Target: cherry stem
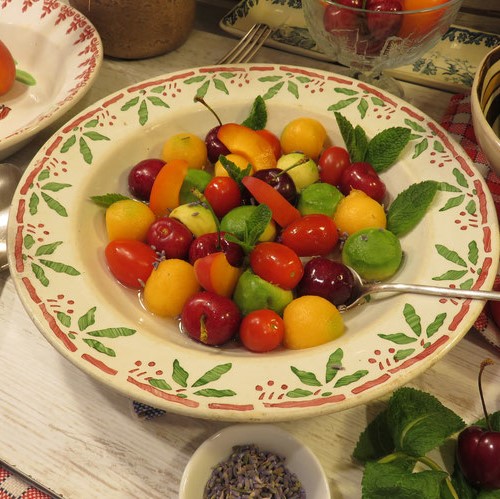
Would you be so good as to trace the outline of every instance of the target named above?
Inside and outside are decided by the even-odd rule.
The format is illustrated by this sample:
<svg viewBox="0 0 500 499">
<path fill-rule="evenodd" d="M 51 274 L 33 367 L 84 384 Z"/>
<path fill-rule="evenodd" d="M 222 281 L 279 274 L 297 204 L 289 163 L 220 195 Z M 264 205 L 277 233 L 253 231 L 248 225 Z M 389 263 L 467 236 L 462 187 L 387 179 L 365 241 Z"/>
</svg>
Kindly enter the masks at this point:
<svg viewBox="0 0 500 499">
<path fill-rule="evenodd" d="M 482 386 L 482 374 L 486 366 L 494 364 L 493 360 L 487 358 L 481 362 L 480 369 L 478 377 L 478 385 L 480 397 L 481 402 L 485 418 L 486 425 L 489 431 L 492 430 L 488 412 L 487 412 Z"/>
<path fill-rule="evenodd" d="M 289 167 L 285 169 L 283 169 L 283 171 L 277 174 L 277 177 L 285 173 L 288 173 L 288 171 L 293 169 L 297 167 L 310 161 L 311 160 L 307 157 L 304 157 L 293 164 Z"/>
<path fill-rule="evenodd" d="M 214 115 L 218 122 L 220 126 L 222 126 L 222 122 L 216 112 L 207 104 L 203 98 L 199 96 L 195 96 L 194 99 L 195 102 L 198 102 L 202 104 Z"/>
</svg>

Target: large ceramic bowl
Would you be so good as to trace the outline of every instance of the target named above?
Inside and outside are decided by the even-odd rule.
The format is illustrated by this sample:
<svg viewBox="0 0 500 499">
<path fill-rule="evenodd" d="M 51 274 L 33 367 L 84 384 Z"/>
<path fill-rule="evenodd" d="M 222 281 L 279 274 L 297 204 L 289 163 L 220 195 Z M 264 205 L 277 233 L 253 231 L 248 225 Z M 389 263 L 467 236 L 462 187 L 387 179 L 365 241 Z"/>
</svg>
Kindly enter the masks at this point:
<svg viewBox="0 0 500 499">
<path fill-rule="evenodd" d="M 412 129 L 412 138 L 397 164 L 382 174 L 391 198 L 413 183 L 434 178 L 441 187 L 423 222 L 400 241 L 408 258 L 397 277 L 400 281 L 491 290 L 499 260 L 498 226 L 495 209 L 484 181 L 466 154 L 437 123 L 406 102 L 356 80 L 326 72 L 298 67 L 261 64 L 195 68 L 164 75 L 130 86 L 92 105 L 60 129 L 41 149 L 28 168 L 13 200 L 8 231 L 9 267 L 20 298 L 37 327 L 54 347 L 81 369 L 130 398 L 169 411 L 212 420 L 255 421 L 291 420 L 343 410 L 385 395 L 426 370 L 450 350 L 470 328 L 483 308 L 484 302 L 413 295 L 381 296 L 345 315 L 346 333 L 335 341 L 305 350 L 277 350 L 267 354 L 251 354 L 235 343 L 217 349 L 193 342 L 179 331 L 178 322 L 152 316 L 143 309 L 136 293 L 119 286 L 107 269 L 103 253 L 107 243 L 103 209 L 90 201 L 90 196 L 116 192 L 126 193 L 128 171 L 138 160 L 159 155 L 166 137 L 187 130 L 202 137 L 217 124 L 212 114 L 193 98 L 202 95 L 224 122 L 240 122 L 247 117 L 253 100 L 260 94 L 265 100 L 268 113 L 267 127 L 278 134 L 293 117 L 310 116 L 325 124 L 331 143 L 343 144 L 333 112 L 340 111 L 350 122 L 361 126 L 369 138 L 388 127 L 402 126 Z"/>
<path fill-rule="evenodd" d="M 500 175 L 500 46 L 492 50 L 483 58 L 475 75 L 471 95 L 471 108 L 474 130 L 478 142 L 481 148 L 488 159 L 493 169 Z"/>
<path fill-rule="evenodd" d="M 96 77 L 102 61 L 103 55 L 101 40 L 96 30 L 84 16 L 70 6 L 54 1 L 23 2 L 25 1 L 0 2 L 0 38 L 9 49 L 17 63 L 17 68 L 28 74 L 32 85 L 28 85 L 16 81 L 12 89 L 4 95 L 0 96 L 0 159 L 7 157 L 25 145 L 36 134 L 51 124 L 65 113 L 83 97 Z"/>
</svg>

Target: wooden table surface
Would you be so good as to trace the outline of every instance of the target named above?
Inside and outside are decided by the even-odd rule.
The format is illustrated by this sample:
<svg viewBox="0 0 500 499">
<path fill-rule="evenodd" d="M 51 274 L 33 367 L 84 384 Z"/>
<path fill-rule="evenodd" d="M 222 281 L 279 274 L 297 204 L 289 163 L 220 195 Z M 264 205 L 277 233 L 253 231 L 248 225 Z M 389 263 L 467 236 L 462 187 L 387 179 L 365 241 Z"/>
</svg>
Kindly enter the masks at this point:
<svg viewBox="0 0 500 499">
<path fill-rule="evenodd" d="M 176 498 L 183 468 L 195 449 L 207 438 L 228 424 L 167 414 L 150 421 L 139 420 L 133 412 L 130 400 L 85 375 L 53 349 L 32 323 L 19 300 L 8 272 L 0 274 L 0 377 L 0 459 L 62 496 L 73 499 L 104 498 Z M 185 44 L 175 52 L 148 60 L 134 61 L 105 60 L 97 80 L 83 100 L 56 124 L 37 136 L 31 143 L 8 160 L 25 168 L 40 147 L 58 127 L 95 101 L 119 89 L 150 77 L 184 68 L 205 65 L 223 55 L 234 40 L 218 29 L 217 23 L 227 2 L 214 7 L 207 0 L 199 3 L 197 26 Z M 327 473 L 333 498 L 360 498 L 362 469 L 352 462 L 350 456 L 359 435 L 378 408 L 375 403 L 326 416 L 277 424 L 305 442 L 315 453 Z M 479 364 L 485 357 L 498 358 L 498 352 L 478 335 L 470 332 L 456 347 L 423 374 L 412 381 L 411 386 L 430 392 L 467 421 L 473 421 L 482 415 L 476 383 Z M 439 122 L 452 94 L 403 82 L 407 100 Z M 264 47 L 255 58 L 258 62 L 284 63 L 338 71 L 344 70 L 329 64 Z M 484 374 L 485 395 L 491 411 L 500 409 L 500 361 Z"/>
</svg>

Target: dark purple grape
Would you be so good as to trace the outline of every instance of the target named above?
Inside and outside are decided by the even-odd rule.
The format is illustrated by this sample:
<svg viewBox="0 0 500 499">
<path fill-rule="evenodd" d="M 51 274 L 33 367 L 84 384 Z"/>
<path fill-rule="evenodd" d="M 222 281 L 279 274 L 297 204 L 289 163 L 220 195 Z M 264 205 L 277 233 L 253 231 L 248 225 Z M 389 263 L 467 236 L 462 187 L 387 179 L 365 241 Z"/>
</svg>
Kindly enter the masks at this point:
<svg viewBox="0 0 500 499">
<path fill-rule="evenodd" d="M 276 190 L 294 206 L 297 198 L 297 191 L 294 182 L 288 173 L 278 168 L 270 168 L 268 169 L 262 169 L 255 172 L 253 176 L 262 180 L 273 187 Z"/>
<path fill-rule="evenodd" d="M 216 163 L 220 155 L 226 155 L 230 153 L 226 146 L 218 139 L 217 134 L 219 129 L 221 125 L 218 125 L 210 130 L 207 134 L 205 138 L 205 142 L 207 149 L 208 159 L 212 164 Z"/>
<path fill-rule="evenodd" d="M 130 171 L 128 177 L 128 185 L 130 193 L 137 198 L 141 200 L 148 201 L 150 196 L 152 186 L 157 175 L 166 162 L 160 159 L 145 159 L 136 164 Z"/>
<path fill-rule="evenodd" d="M 297 288 L 297 293 L 299 296 L 306 295 L 315 295 L 320 296 L 330 301 L 335 305 L 342 305 L 350 300 L 354 286 L 354 279 L 349 269 L 344 265 L 338 262 L 333 261 L 325 257 L 318 256 L 313 258 L 306 263 L 304 267 L 304 274 Z"/>
</svg>

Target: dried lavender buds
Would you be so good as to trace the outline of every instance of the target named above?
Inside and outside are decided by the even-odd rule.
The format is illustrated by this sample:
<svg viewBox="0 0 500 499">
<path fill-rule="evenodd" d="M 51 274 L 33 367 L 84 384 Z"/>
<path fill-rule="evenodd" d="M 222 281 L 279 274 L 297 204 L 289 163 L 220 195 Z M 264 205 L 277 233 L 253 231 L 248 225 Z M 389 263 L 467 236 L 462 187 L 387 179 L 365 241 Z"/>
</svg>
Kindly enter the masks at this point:
<svg viewBox="0 0 500 499">
<path fill-rule="evenodd" d="M 227 460 L 218 464 L 214 469 L 205 487 L 203 499 L 245 499 L 249 498 L 270 499 L 306 499 L 306 494 L 296 475 L 288 470 L 285 465 L 285 458 L 270 452 L 260 450 L 256 445 L 248 444 L 233 447 L 233 451 Z"/>
</svg>

